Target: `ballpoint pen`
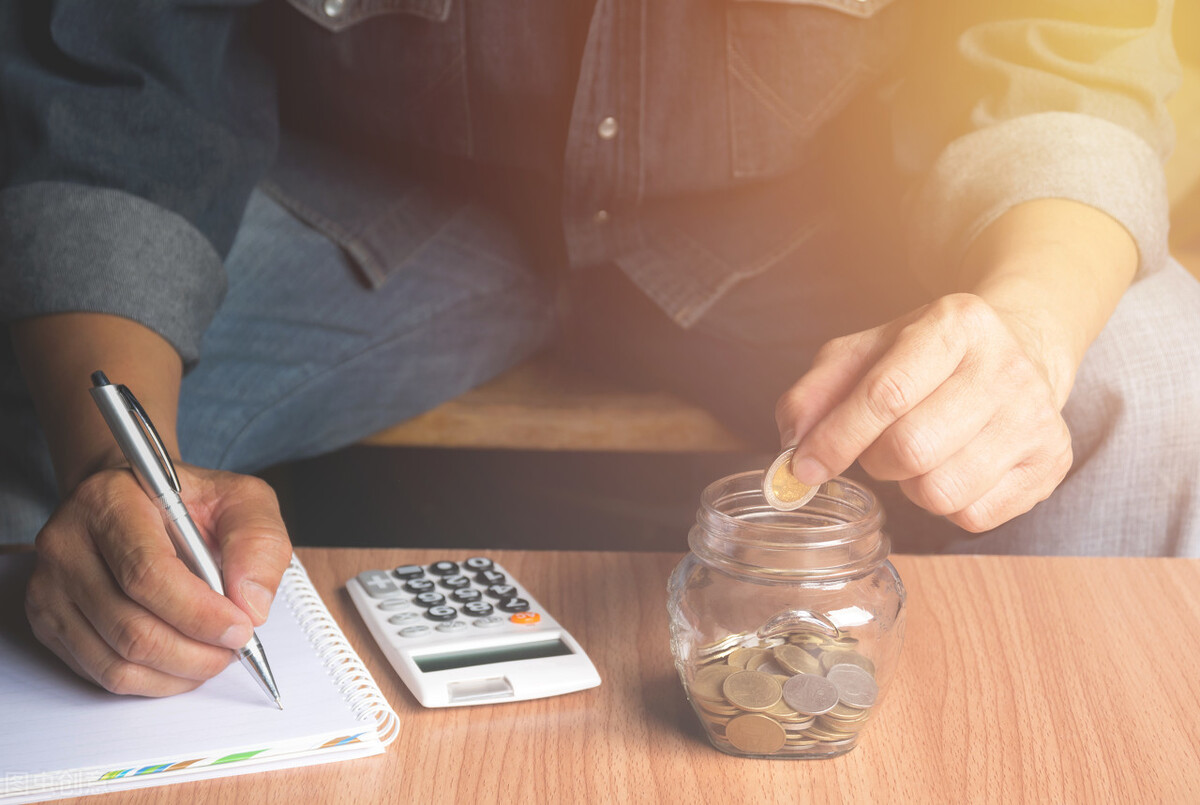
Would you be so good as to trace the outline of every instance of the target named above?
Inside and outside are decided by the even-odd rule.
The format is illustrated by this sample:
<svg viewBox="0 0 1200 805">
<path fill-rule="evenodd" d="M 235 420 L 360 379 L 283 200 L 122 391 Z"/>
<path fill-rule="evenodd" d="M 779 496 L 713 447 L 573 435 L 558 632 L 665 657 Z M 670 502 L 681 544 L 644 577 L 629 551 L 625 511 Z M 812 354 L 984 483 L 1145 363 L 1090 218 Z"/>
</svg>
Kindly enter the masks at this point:
<svg viewBox="0 0 1200 805">
<path fill-rule="evenodd" d="M 90 393 L 143 489 L 162 511 L 167 530 L 179 557 L 191 571 L 221 595 L 225 594 L 221 573 L 206 543 L 188 512 L 180 496 L 181 488 L 172 462 L 154 426 L 143 408 L 127 387 L 110 383 L 102 371 L 95 371 L 91 377 L 93 384 Z M 252 633 L 251 639 L 238 653 L 238 658 L 282 711 L 278 689 L 257 633 Z"/>
</svg>

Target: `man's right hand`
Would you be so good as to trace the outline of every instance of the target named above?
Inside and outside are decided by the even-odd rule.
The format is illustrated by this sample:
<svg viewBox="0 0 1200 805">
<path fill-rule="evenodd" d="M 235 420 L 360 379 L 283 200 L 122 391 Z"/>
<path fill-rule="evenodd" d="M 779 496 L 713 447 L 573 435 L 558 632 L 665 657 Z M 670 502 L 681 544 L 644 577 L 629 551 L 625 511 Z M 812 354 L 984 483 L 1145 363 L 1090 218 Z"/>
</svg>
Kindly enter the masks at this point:
<svg viewBox="0 0 1200 805">
<path fill-rule="evenodd" d="M 75 487 L 37 536 L 37 564 L 27 589 L 26 610 L 35 636 L 81 676 L 114 693 L 161 696 L 187 691 L 220 672 L 263 622 L 292 551 L 273 490 L 258 478 L 176 464 L 185 504 L 219 560 L 228 598 L 213 591 L 178 559 L 159 511 L 127 468 L 107 468 L 94 473 Z"/>
</svg>

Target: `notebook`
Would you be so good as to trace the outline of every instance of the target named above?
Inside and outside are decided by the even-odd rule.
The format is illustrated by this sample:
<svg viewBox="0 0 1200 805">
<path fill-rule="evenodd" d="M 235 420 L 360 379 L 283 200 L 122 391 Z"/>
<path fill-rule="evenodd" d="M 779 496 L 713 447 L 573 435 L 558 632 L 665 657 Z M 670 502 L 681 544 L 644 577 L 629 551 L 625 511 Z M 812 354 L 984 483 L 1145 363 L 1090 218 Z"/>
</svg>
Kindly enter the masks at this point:
<svg viewBox="0 0 1200 805">
<path fill-rule="evenodd" d="M 193 691 L 164 699 L 112 695 L 76 676 L 34 638 L 24 617 L 23 592 L 35 558 L 30 554 L 0 556 L 0 803 L 30 802 L 377 755 L 398 735 L 398 719 L 313 588 L 306 571 L 295 558 L 285 574 L 266 624 L 257 630 L 276 677 L 284 709 L 280 712 L 239 662 Z"/>
</svg>

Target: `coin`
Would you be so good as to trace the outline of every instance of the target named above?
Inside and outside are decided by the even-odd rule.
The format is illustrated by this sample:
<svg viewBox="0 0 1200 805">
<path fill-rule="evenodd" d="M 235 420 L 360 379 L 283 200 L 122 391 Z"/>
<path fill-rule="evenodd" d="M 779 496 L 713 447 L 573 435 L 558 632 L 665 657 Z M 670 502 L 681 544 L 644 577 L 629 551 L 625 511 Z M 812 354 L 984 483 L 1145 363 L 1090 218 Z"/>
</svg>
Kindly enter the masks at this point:
<svg viewBox="0 0 1200 805">
<path fill-rule="evenodd" d="M 772 754 L 783 748 L 786 740 L 786 734 L 782 726 L 769 717 L 759 714 L 749 713 L 734 718 L 726 727 L 726 739 L 739 751 L 750 754 Z"/>
<path fill-rule="evenodd" d="M 800 647 L 788 642 L 773 649 L 773 653 L 777 663 L 792 674 L 815 673 L 819 667 L 817 659 Z"/>
<path fill-rule="evenodd" d="M 755 711 L 763 711 L 777 704 L 781 700 L 782 691 L 780 683 L 770 675 L 754 671 L 738 671 L 725 678 L 722 688 L 728 702 L 744 710 Z"/>
<path fill-rule="evenodd" d="M 829 680 L 813 674 L 799 674 L 792 677 L 783 686 L 783 697 L 785 702 L 799 713 L 809 715 L 818 715 L 828 712 L 839 702 L 839 689 Z"/>
<path fill-rule="evenodd" d="M 791 460 L 796 448 L 792 447 L 785 450 L 777 457 L 764 475 L 762 489 L 763 494 L 769 505 L 778 510 L 790 511 L 801 508 L 815 496 L 818 488 L 808 486 L 798 481 L 791 473 Z"/>
<path fill-rule="evenodd" d="M 725 697 L 722 687 L 725 679 L 740 669 L 726 665 L 711 665 L 703 668 L 695 674 L 689 690 L 694 697 L 716 702 L 724 702 Z"/>
<path fill-rule="evenodd" d="M 744 669 L 755 669 L 749 664 L 761 657 L 768 657 L 771 655 L 764 650 L 754 647 L 743 647 L 732 652 L 728 657 L 727 661 L 729 665 Z"/>
<path fill-rule="evenodd" d="M 870 673 L 856 665 L 846 664 L 833 665 L 825 679 L 837 687 L 840 703 L 855 708 L 868 708 L 874 704 L 878 694 L 878 687 L 873 677 Z"/>
<path fill-rule="evenodd" d="M 840 664 L 856 665 L 874 676 L 875 666 L 871 660 L 853 649 L 826 649 L 820 653 L 820 666 L 826 673 L 834 666 Z"/>
</svg>

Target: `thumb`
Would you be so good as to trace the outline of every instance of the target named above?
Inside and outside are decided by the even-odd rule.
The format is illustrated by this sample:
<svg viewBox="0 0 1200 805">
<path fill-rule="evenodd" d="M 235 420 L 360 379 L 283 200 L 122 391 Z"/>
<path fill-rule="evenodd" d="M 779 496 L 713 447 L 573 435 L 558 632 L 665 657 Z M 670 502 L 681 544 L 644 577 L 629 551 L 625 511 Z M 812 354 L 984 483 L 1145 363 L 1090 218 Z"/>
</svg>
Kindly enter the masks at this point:
<svg viewBox="0 0 1200 805">
<path fill-rule="evenodd" d="M 249 615 L 256 627 L 265 622 L 280 581 L 292 558 L 292 547 L 280 513 L 276 496 L 268 484 L 251 476 L 222 473 L 215 481 L 219 490 L 213 510 L 212 532 L 222 558 L 222 574 L 228 598 Z"/>
</svg>

